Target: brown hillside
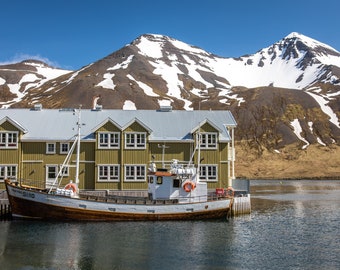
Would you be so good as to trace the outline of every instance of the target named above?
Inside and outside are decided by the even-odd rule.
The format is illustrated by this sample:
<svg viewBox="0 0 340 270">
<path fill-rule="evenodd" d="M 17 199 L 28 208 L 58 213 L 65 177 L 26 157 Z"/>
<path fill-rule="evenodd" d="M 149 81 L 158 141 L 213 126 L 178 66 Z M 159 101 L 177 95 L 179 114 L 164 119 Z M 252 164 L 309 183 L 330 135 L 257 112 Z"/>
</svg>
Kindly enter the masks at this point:
<svg viewBox="0 0 340 270">
<path fill-rule="evenodd" d="M 236 148 L 236 152 L 235 173 L 237 178 L 260 179 L 340 179 L 340 147 L 335 145 L 328 147 L 317 145 L 311 145 L 305 150 L 298 149 L 296 145 L 287 146 L 278 153 L 274 152 L 264 151 L 260 157 L 256 151 L 242 145 L 242 143 L 237 143 Z"/>
</svg>

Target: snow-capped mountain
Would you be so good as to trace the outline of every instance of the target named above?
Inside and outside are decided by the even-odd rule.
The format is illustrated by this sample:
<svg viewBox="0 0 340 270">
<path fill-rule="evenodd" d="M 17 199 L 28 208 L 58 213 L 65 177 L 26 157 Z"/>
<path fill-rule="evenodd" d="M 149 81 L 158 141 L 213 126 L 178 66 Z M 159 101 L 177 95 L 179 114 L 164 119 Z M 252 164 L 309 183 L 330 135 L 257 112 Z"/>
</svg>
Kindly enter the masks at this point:
<svg viewBox="0 0 340 270">
<path fill-rule="evenodd" d="M 175 109 L 229 109 L 234 113 L 239 125 L 237 130 L 239 139 L 252 140 L 257 137 L 256 143 L 262 146 L 275 149 L 296 141 L 301 142 L 301 148 L 313 143 L 325 144 L 340 143 L 340 135 L 339 115 L 340 107 L 340 53 L 327 45 L 297 33 L 293 33 L 270 46 L 255 53 L 237 58 L 225 58 L 207 52 L 199 48 L 166 36 L 151 34 L 143 35 L 121 49 L 79 70 L 71 72 L 62 71 L 59 77 L 31 80 L 29 84 L 24 80 L 24 74 L 17 77 L 16 84 L 20 85 L 20 91 L 10 86 L 9 79 L 3 77 L 4 66 L 0 67 L 0 87 L 7 90 L 7 99 L 0 97 L 1 106 L 27 107 L 37 103 L 42 103 L 44 107 L 56 108 L 61 107 L 78 107 L 80 103 L 86 108 L 91 108 L 96 101 L 105 108 L 132 109 L 156 109 L 163 105 L 170 105 Z"/>
<path fill-rule="evenodd" d="M 8 107 L 21 101 L 29 91 L 34 89 L 42 85 L 46 82 L 53 79 L 65 74 L 69 73 L 71 71 L 63 70 L 51 67 L 44 63 L 40 61 L 34 60 L 26 60 L 19 63 L 4 65 L 0 66 L 0 89 L 1 93 L 0 102 L 0 107 Z"/>
</svg>

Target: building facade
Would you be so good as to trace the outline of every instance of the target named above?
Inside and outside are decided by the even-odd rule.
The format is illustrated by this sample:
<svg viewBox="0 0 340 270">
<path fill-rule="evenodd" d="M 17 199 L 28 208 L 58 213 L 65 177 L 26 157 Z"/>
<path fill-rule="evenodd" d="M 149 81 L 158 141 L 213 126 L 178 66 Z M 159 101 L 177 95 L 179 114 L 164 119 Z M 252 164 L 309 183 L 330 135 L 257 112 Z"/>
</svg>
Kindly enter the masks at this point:
<svg viewBox="0 0 340 270">
<path fill-rule="evenodd" d="M 158 110 L 104 110 L 99 106 L 93 110 L 81 110 L 81 137 L 79 167 L 79 188 L 86 190 L 147 190 L 147 174 L 149 162 L 153 161 L 160 167 L 169 168 L 170 163 L 174 158 L 184 165 L 191 161 L 195 165 L 200 158 L 200 180 L 208 182 L 208 188 L 212 189 L 230 186 L 231 181 L 234 177 L 234 163 L 235 157 L 233 133 L 236 123 L 230 111 L 181 111 L 173 110 L 169 107 Z M 71 149 L 77 132 L 78 117 L 79 109 L 43 109 L 39 104 L 32 109 L 0 109 L 0 189 L 4 189 L 4 178 L 17 178 L 28 184 L 43 187 L 48 187 L 52 184 L 64 161 Z M 62 186 L 75 178 L 76 150 L 70 157 L 70 166 L 63 170 Z"/>
</svg>

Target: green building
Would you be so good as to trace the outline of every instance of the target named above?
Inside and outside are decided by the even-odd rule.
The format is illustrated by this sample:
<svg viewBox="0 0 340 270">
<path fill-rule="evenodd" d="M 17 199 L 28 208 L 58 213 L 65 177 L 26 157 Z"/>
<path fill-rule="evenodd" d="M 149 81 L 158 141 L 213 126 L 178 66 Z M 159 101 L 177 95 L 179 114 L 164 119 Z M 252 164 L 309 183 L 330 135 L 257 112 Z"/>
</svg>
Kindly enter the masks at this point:
<svg viewBox="0 0 340 270">
<path fill-rule="evenodd" d="M 86 190 L 146 190 L 148 165 L 153 160 L 160 166 L 167 168 L 172 160 L 176 159 L 184 164 L 192 160 L 196 164 L 198 158 L 197 147 L 200 140 L 200 179 L 208 182 L 208 188 L 213 189 L 229 186 L 234 177 L 234 162 L 235 158 L 234 143 L 234 130 L 236 123 L 230 111 L 183 111 L 173 110 L 169 107 L 162 107 L 158 110 L 105 110 L 100 105 L 92 110 L 81 110 L 81 132 L 79 188 Z M 23 183 L 45 187 L 49 187 L 53 182 L 72 145 L 77 133 L 78 109 L 44 109 L 41 105 L 37 105 L 32 109 L 0 109 L 0 189 L 4 189 L 4 179 L 9 178 L 23 179 Z M 63 185 L 75 178 L 75 165 L 63 170 Z M 76 164 L 75 150 L 70 159 L 72 165 Z"/>
</svg>

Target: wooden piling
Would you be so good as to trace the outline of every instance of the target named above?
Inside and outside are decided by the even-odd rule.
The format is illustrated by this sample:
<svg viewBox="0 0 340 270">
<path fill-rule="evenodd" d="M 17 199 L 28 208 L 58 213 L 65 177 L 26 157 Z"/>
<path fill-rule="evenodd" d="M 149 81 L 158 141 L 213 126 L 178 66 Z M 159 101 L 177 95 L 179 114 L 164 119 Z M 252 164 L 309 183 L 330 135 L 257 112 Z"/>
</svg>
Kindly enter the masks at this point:
<svg viewBox="0 0 340 270">
<path fill-rule="evenodd" d="M 8 200 L 1 200 L 0 203 L 0 220 L 10 220 L 12 219 L 11 208 L 9 203 Z"/>
</svg>

